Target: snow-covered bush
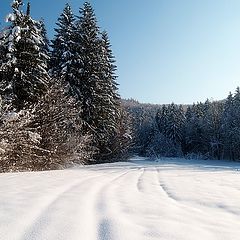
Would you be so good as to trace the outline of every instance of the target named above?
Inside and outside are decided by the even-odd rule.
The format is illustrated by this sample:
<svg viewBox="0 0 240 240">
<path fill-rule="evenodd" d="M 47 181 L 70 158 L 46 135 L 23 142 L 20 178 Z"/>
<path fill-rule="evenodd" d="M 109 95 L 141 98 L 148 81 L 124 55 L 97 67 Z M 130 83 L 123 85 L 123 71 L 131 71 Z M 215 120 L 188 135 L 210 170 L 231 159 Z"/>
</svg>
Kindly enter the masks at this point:
<svg viewBox="0 0 240 240">
<path fill-rule="evenodd" d="M 30 127 L 30 123 L 32 120 L 32 112 L 28 110 L 22 110 L 18 112 L 13 111 L 9 111 L 6 108 L 1 115 L 0 139 L 0 172 L 17 171 L 25 170 L 29 170 L 33 169 L 33 166 L 36 159 L 39 160 L 43 158 L 41 155 L 42 149 L 39 148 L 41 137 L 36 131 L 37 130 Z"/>
<path fill-rule="evenodd" d="M 55 83 L 42 98 L 40 102 L 35 106 L 33 124 L 34 128 L 38 129 L 42 139 L 40 146 L 46 151 L 47 160 L 45 168 L 52 169 L 60 168 L 73 163 L 85 163 L 91 160 L 93 152 L 90 142 L 91 142 L 91 137 L 82 134 L 81 106 L 76 102 L 74 98 L 70 97 L 65 94 L 64 89 L 61 85 Z"/>
<path fill-rule="evenodd" d="M 37 170 L 60 169 L 73 164 L 82 164 L 87 162 L 92 158 L 93 151 L 90 144 L 91 140 L 91 136 L 82 136 L 81 131 L 82 123 L 80 117 L 79 108 L 73 98 L 66 96 L 62 87 L 56 84 L 39 100 L 38 104 L 33 105 L 27 110 L 22 110 L 18 112 L 9 110 L 8 106 L 1 116 L 0 131 L 0 172 L 14 171 Z"/>
</svg>

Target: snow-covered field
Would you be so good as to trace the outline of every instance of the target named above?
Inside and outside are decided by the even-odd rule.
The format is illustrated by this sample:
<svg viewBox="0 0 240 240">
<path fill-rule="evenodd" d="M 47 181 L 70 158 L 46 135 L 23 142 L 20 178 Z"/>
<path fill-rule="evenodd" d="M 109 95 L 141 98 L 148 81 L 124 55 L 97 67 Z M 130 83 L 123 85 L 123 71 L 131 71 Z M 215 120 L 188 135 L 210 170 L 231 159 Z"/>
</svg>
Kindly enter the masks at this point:
<svg viewBox="0 0 240 240">
<path fill-rule="evenodd" d="M 216 161 L 193 161 L 181 159 L 163 159 L 156 162 L 152 162 L 136 157 L 129 162 L 125 162 L 84 167 L 70 170 L 32 173 L 16 173 L 0 174 L 0 240 L 111 240 L 151 240 L 155 239 L 162 240 L 240 240 L 240 164 Z"/>
</svg>

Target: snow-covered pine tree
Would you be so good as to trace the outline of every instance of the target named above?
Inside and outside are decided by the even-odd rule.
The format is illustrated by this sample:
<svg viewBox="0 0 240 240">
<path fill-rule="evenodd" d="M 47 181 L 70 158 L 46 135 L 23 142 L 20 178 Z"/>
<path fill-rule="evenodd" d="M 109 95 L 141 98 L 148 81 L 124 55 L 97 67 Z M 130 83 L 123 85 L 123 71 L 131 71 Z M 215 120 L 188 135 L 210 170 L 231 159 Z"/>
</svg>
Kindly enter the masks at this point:
<svg viewBox="0 0 240 240">
<path fill-rule="evenodd" d="M 79 95 L 78 96 L 82 103 L 82 117 L 85 123 L 85 131 L 89 131 L 89 129 L 96 131 L 97 127 L 95 122 L 98 120 L 97 111 L 97 106 L 101 101 L 101 97 L 99 94 L 99 90 L 101 86 L 100 81 L 99 71 L 101 59 L 100 55 L 101 51 L 101 42 L 99 36 L 99 28 L 97 25 L 97 21 L 95 16 L 94 11 L 90 4 L 86 2 L 80 10 L 80 15 L 76 23 L 76 41 L 78 44 L 75 50 L 81 56 L 81 60 L 78 67 L 79 71 L 78 78 L 78 90 Z"/>
<path fill-rule="evenodd" d="M 186 124 L 184 126 L 183 131 L 184 139 L 184 143 L 183 152 L 186 154 L 192 152 L 194 148 L 194 138 L 193 134 L 194 132 L 195 118 L 196 120 L 195 115 L 193 110 L 193 106 L 188 106 L 187 109 L 185 116 L 186 120 Z"/>
<path fill-rule="evenodd" d="M 172 104 L 168 106 L 168 119 L 166 127 L 166 136 L 176 144 L 181 144 L 183 137 L 183 126 L 185 118 L 185 116 L 183 110 L 181 106 L 179 107 L 172 103 Z"/>
<path fill-rule="evenodd" d="M 159 131 L 164 134 L 166 133 L 167 124 L 168 120 L 168 109 L 166 105 L 163 105 L 158 111 L 156 115 L 156 121 Z"/>
<path fill-rule="evenodd" d="M 187 124 L 190 125 L 189 128 L 191 131 L 189 136 L 191 144 L 192 151 L 197 154 L 199 153 L 203 153 L 204 152 L 203 148 L 205 148 L 203 143 L 205 138 L 204 133 L 204 127 L 203 123 L 204 113 L 204 109 L 206 109 L 206 108 L 203 103 L 199 102 L 201 103 L 193 104 L 192 109 L 192 118 L 190 122 L 187 121 Z"/>
<path fill-rule="evenodd" d="M 222 151 L 223 149 L 223 137 L 221 133 L 221 119 L 223 112 L 223 103 L 221 102 L 212 102 L 206 101 L 205 104 L 206 104 L 204 121 L 203 126 L 204 124 L 204 137 L 205 135 L 204 141 L 207 148 L 208 148 L 206 152 L 207 153 L 213 158 L 221 159 L 223 155 Z"/>
<path fill-rule="evenodd" d="M 118 91 L 118 84 L 116 81 L 117 77 L 116 74 L 117 66 L 115 65 L 116 61 L 111 48 L 111 44 L 109 39 L 108 34 L 106 31 L 103 31 L 102 34 L 102 42 L 103 66 L 103 72 L 105 76 L 106 81 L 108 84 L 109 90 L 109 94 L 115 101 L 115 105 L 118 105 L 115 107 L 119 108 L 119 103 L 120 97 L 117 91 Z"/>
<path fill-rule="evenodd" d="M 40 26 L 41 27 L 39 27 L 41 31 L 41 35 L 43 39 L 44 44 L 42 46 L 42 52 L 48 56 L 50 56 L 50 42 L 47 36 L 47 32 L 45 24 L 43 19 L 42 18 L 39 22 Z M 47 58 L 49 58 L 48 61 L 48 66 L 49 68 L 50 57 Z"/>
<path fill-rule="evenodd" d="M 1 38 L 0 42 L 1 46 L 4 50 L 4 56 L 0 67 L 1 75 L 1 84 L 2 94 L 5 99 L 8 99 L 10 95 L 12 96 L 13 106 L 18 109 L 22 109 L 27 104 L 36 102 L 46 89 L 49 81 L 49 76 L 47 72 L 47 66 L 48 56 L 42 51 L 44 42 L 38 22 L 32 19 L 30 15 L 30 4 L 27 5 L 27 11 L 25 14 L 21 9 L 23 4 L 21 0 L 14 0 L 12 5 L 13 13 L 9 14 L 6 19 L 9 24 L 1 33 Z"/>
<path fill-rule="evenodd" d="M 230 92 L 225 102 L 224 103 L 224 109 L 223 113 L 221 117 L 221 136 L 222 134 L 224 144 L 223 145 L 224 156 L 225 158 L 229 158 L 230 160 L 234 160 L 234 137 L 233 139 L 234 133 L 235 113 L 234 108 L 234 98 L 232 93 Z"/>
<path fill-rule="evenodd" d="M 121 100 L 121 105 L 125 108 L 123 109 L 127 112 L 127 116 L 131 119 L 127 120 L 131 123 L 131 130 L 132 142 L 130 151 L 142 156 L 145 156 L 147 151 L 148 151 L 149 143 L 153 134 L 155 127 L 155 116 L 158 109 L 158 107 L 153 105 L 147 104 L 142 104 L 132 99 L 130 100 Z"/>
<path fill-rule="evenodd" d="M 78 65 L 80 61 L 78 57 L 78 53 L 75 46 L 79 44 L 75 42 L 75 18 L 73 14 L 72 10 L 69 4 L 66 5 L 56 24 L 58 26 L 55 29 L 56 34 L 54 40 L 52 40 L 52 48 L 50 66 L 50 73 L 54 78 L 58 79 L 65 84 L 67 82 L 70 93 L 76 97 L 79 98 L 78 88 L 75 86 L 78 86 L 78 81 L 75 77 L 79 67 Z"/>
<path fill-rule="evenodd" d="M 233 97 L 233 120 L 231 124 L 231 128 L 230 134 L 231 132 L 231 137 L 233 145 L 233 160 L 239 160 L 240 158 L 240 89 L 238 86 Z"/>
<path fill-rule="evenodd" d="M 161 109 L 157 112 L 156 117 L 156 122 L 159 130 L 161 134 L 171 141 L 169 145 L 174 145 L 174 147 L 172 147 L 172 153 L 176 153 L 179 155 L 183 154 L 180 152 L 182 152 L 181 148 L 183 144 L 184 131 L 185 119 L 185 115 L 182 105 L 178 106 L 173 103 L 166 107 L 164 104 Z M 169 151 L 168 155 L 171 154 Z"/>
<path fill-rule="evenodd" d="M 116 81 L 117 76 L 115 74 L 116 69 L 115 60 L 111 49 L 111 45 L 106 31 L 102 32 L 101 46 L 100 59 L 99 64 L 98 75 L 99 75 L 97 91 L 98 97 L 101 101 L 96 103 L 96 109 L 98 117 L 95 122 L 96 126 L 98 143 L 99 153 L 98 159 L 110 159 L 114 157 L 114 155 L 120 155 L 115 150 L 110 148 L 112 141 L 120 141 L 120 139 L 116 139 L 118 127 L 118 124 L 121 124 L 120 117 L 120 97 L 118 93 L 118 85 Z M 126 113 L 122 115 L 127 116 Z M 124 111 L 122 108 L 122 112 Z"/>
<path fill-rule="evenodd" d="M 23 12 L 19 10 L 23 4 L 21 0 L 13 1 L 12 5 L 13 13 L 9 13 L 6 17 L 5 22 L 13 22 L 11 25 L 4 28 L 0 31 L 0 94 L 3 101 L 8 103 L 12 102 L 13 98 L 13 78 L 15 70 L 13 65 L 16 64 L 16 58 L 13 53 L 16 49 L 13 43 L 15 37 L 17 42 L 20 38 L 20 28 L 19 26 L 23 20 Z"/>
<path fill-rule="evenodd" d="M 115 139 L 120 119 L 120 100 L 117 91 L 118 90 L 115 72 L 116 69 L 115 62 L 110 46 L 110 42 L 106 33 L 101 34 L 99 29 L 94 11 L 90 3 L 86 2 L 80 11 L 80 15 L 76 23 L 76 43 L 77 43 L 75 51 L 79 54 L 81 60 L 77 66 L 79 70 L 78 73 L 78 95 L 82 105 L 82 117 L 85 123 L 85 132 L 91 131 L 94 136 L 95 145 L 98 149 L 98 154 L 94 155 L 97 161 L 104 161 L 113 157 L 113 149 L 110 148 L 112 139 Z"/>
<path fill-rule="evenodd" d="M 114 161 L 118 161 L 122 159 L 122 158 L 126 158 L 129 152 L 129 148 L 132 146 L 132 124 L 131 119 L 129 115 L 126 110 L 122 107 L 119 110 L 119 117 L 118 117 L 116 133 L 111 139 L 111 140 L 108 144 L 109 150 L 110 148 L 112 153 L 111 156 L 111 160 Z M 110 160 L 108 157 L 106 160 Z M 104 157 L 103 160 L 105 160 Z"/>
</svg>

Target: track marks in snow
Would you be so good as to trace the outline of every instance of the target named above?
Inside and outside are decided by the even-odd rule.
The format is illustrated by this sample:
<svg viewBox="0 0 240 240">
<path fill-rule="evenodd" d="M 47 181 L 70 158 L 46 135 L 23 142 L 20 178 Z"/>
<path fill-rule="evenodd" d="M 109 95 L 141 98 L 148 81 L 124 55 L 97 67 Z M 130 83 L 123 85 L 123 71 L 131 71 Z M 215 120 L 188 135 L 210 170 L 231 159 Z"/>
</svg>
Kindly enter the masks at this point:
<svg viewBox="0 0 240 240">
<path fill-rule="evenodd" d="M 171 192 L 161 177 L 161 173 L 159 169 L 156 168 L 157 175 L 158 179 L 158 183 L 161 189 L 165 194 L 167 197 L 175 201 L 180 201 L 180 199 L 172 192 Z"/>
<path fill-rule="evenodd" d="M 238 208 L 234 208 L 225 204 L 220 202 L 221 200 L 220 198 L 219 201 L 213 202 L 206 202 L 206 198 L 202 198 L 200 194 L 198 199 L 192 199 L 191 196 L 183 198 L 178 197 L 174 191 L 173 193 L 172 186 L 170 189 L 169 185 L 171 181 L 167 181 L 162 175 L 162 171 L 160 169 L 156 168 L 156 169 L 158 173 L 159 186 L 165 193 L 168 198 L 172 200 L 183 209 L 185 209 L 188 211 L 192 211 L 196 212 L 196 211 L 202 214 L 208 214 L 208 212 L 215 208 L 217 208 L 223 213 L 232 214 L 238 216 L 240 216 L 240 209 Z M 191 177 L 188 181 L 192 181 L 192 185 L 196 184 L 197 182 L 199 185 L 199 180 L 194 178 L 190 173 Z M 214 177 L 214 173 L 210 173 L 213 175 Z M 177 189 L 179 193 L 179 188 L 177 188 Z M 196 191 L 198 190 L 196 187 Z M 205 195 L 203 192 L 203 196 Z"/>
<path fill-rule="evenodd" d="M 181 164 L 165 160 L 163 164 L 140 160 L 127 163 L 119 163 L 98 165 L 67 171 L 39 173 L 33 173 L 28 177 L 23 174 L 2 175 L 0 189 L 5 191 L 1 197 L 6 205 L 0 204 L 0 238 L 6 240 L 82 240 L 168 240 L 172 239 L 185 240 L 223 240 L 227 239 L 238 240 L 240 233 L 239 197 L 238 193 L 239 185 L 237 176 L 229 171 L 210 172 L 201 170 L 193 165 Z M 6 226 L 1 222 L 8 217 L 9 212 L 11 216 L 7 222 Z M 15 211 L 4 211 L 8 206 L 12 209 L 15 205 Z M 26 201 L 24 204 L 20 197 Z M 11 189 L 6 188 L 7 184 Z"/>
<path fill-rule="evenodd" d="M 100 240 L 125 239 L 124 235 L 126 234 L 123 229 L 123 225 L 126 225 L 127 220 L 123 217 L 123 213 L 119 207 L 122 203 L 118 197 L 119 189 L 121 193 L 121 187 L 131 175 L 135 176 L 139 169 L 132 169 L 128 171 L 113 179 L 103 186 L 99 191 L 96 198 L 96 212 L 99 214 L 97 226 L 98 232 L 98 239 Z M 128 193 L 131 194 L 133 193 Z"/>
<path fill-rule="evenodd" d="M 139 177 L 137 183 L 137 188 L 139 192 L 142 192 L 143 191 L 143 187 L 144 175 L 146 170 L 147 169 L 143 168 L 143 171 Z"/>
<path fill-rule="evenodd" d="M 108 219 L 105 219 L 101 220 L 98 226 L 98 239 L 101 240 L 110 240 L 114 239 L 113 235 L 114 231 L 114 227 L 112 226 L 111 221 L 108 220 Z"/>
<path fill-rule="evenodd" d="M 74 235 L 77 235 L 77 231 L 87 232 L 84 223 L 82 229 L 79 229 L 77 225 L 76 218 L 83 221 L 80 216 L 84 213 L 83 205 L 87 205 L 85 202 L 88 202 L 89 207 L 88 208 L 89 213 L 86 213 L 86 219 L 92 218 L 93 223 L 95 216 L 88 216 L 95 213 L 91 209 L 94 203 L 90 203 L 92 199 L 96 199 L 91 195 L 94 195 L 96 191 L 98 191 L 102 184 L 108 183 L 109 179 L 113 174 L 115 179 L 120 176 L 115 177 L 115 173 L 108 172 L 110 173 L 99 174 L 101 175 L 95 175 L 83 180 L 78 180 L 57 194 L 53 196 L 51 200 L 45 205 L 45 207 L 39 210 L 39 214 L 33 219 L 31 224 L 25 231 L 20 240 L 26 240 L 46 239 L 52 234 L 52 239 L 65 240 L 67 235 L 69 238 L 72 234 L 74 239 Z M 51 231 L 52 227 L 56 226 L 64 231 L 55 232 Z M 93 231 L 89 228 L 89 233 L 86 233 L 85 236 L 89 236 L 94 235 Z M 72 199 L 71 203 L 68 199 Z M 96 226 L 92 226 L 94 230 Z M 75 234 L 73 229 L 76 229 Z M 94 236 L 91 237 L 94 239 Z"/>
<path fill-rule="evenodd" d="M 78 180 L 74 183 L 69 186 L 62 191 L 51 197 L 51 198 L 41 210 L 40 208 L 38 215 L 33 219 L 31 224 L 25 231 L 21 239 L 22 240 L 29 239 L 27 240 L 40 239 L 43 232 L 47 229 L 48 229 L 49 224 L 52 224 L 55 218 L 51 215 L 57 215 L 57 207 L 59 202 L 64 201 L 64 197 L 70 193 L 70 192 L 75 190 L 85 183 L 91 179 L 95 179 L 99 177 L 94 176 L 96 177 L 91 177 L 84 180 Z M 63 206 L 65 207 L 64 212 L 64 214 L 68 215 L 70 211 L 72 213 L 75 209 L 76 205 L 72 210 L 73 205 L 71 203 L 67 206 Z M 62 216 L 57 216 L 60 217 Z"/>
</svg>

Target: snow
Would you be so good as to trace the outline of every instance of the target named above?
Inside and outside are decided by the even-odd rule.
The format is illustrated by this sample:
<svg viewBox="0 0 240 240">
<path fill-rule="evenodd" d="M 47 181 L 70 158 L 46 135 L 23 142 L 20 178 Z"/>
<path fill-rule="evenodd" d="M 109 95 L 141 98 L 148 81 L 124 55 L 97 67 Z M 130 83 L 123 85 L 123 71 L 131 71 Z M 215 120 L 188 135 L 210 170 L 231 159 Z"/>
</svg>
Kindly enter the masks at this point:
<svg viewBox="0 0 240 240">
<path fill-rule="evenodd" d="M 12 34 L 16 36 L 20 35 L 21 31 L 21 28 L 19 26 L 15 26 L 12 31 Z"/>
<path fill-rule="evenodd" d="M 39 143 L 42 138 L 41 137 L 38 133 L 34 133 L 30 131 L 28 131 L 29 136 L 31 140 L 35 143 Z"/>
<path fill-rule="evenodd" d="M 161 159 L 157 161 L 152 161 L 137 157 L 128 162 L 123 162 L 93 166 L 77 167 L 69 170 L 27 173 L 12 173 L 0 174 L 0 239 L 9 240 L 77 240 L 81 239 L 88 240 L 144 240 L 233 240 L 239 240 L 240 232 L 240 163 L 235 163 L 220 161 L 214 161 L 175 159 Z"/>
<path fill-rule="evenodd" d="M 15 21 L 16 17 L 15 14 L 10 13 L 6 16 L 5 21 L 7 22 L 11 22 Z"/>
</svg>

